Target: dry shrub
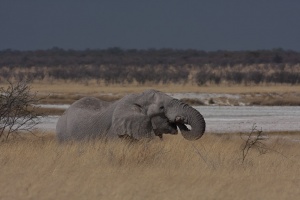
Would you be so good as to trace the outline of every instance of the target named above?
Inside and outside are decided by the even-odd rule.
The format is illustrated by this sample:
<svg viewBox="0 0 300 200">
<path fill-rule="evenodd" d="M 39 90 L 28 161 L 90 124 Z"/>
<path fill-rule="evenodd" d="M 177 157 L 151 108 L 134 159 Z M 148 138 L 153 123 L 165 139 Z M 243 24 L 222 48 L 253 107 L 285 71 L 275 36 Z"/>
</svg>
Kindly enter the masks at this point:
<svg viewBox="0 0 300 200">
<path fill-rule="evenodd" d="M 0 139 L 6 139 L 12 134 L 17 134 L 20 132 L 31 132 L 38 123 L 40 122 L 39 117 L 36 111 L 37 107 L 38 106 L 34 106 L 39 103 L 40 99 L 37 97 L 36 93 L 32 93 L 29 84 L 25 81 L 20 81 L 22 82 L 12 83 L 10 81 L 8 87 L 4 88 L 5 87 L 0 87 Z"/>
</svg>

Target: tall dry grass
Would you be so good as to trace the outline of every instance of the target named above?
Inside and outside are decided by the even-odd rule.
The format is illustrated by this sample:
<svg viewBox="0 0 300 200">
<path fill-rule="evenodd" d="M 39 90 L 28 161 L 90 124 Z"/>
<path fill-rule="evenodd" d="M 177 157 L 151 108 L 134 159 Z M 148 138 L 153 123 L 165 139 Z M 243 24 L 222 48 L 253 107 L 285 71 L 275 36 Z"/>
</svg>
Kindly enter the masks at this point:
<svg viewBox="0 0 300 200">
<path fill-rule="evenodd" d="M 239 137 L 227 135 L 223 136 L 217 136 L 210 134 L 205 134 L 200 140 L 192 142 L 185 140 L 180 136 L 167 136 L 164 141 L 155 140 L 148 142 L 131 143 L 118 141 L 110 141 L 106 142 L 100 141 L 80 143 L 76 142 L 63 144 L 59 144 L 52 134 L 36 137 L 31 136 L 7 141 L 0 144 L 0 199 L 148 199 L 273 199 L 298 199 L 300 192 L 299 188 L 300 182 L 300 143 L 285 139 L 269 139 L 267 147 L 277 150 L 261 155 L 252 148 L 244 163 L 241 162 L 242 155 L 241 148 L 243 141 Z"/>
</svg>

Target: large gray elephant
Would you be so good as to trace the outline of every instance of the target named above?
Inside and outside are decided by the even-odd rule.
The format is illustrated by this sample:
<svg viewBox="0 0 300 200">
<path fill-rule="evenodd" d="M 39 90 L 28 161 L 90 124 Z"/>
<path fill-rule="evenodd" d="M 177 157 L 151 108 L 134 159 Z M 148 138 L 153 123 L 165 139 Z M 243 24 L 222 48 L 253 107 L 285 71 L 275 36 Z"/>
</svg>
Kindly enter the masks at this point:
<svg viewBox="0 0 300 200">
<path fill-rule="evenodd" d="M 177 134 L 177 125 L 181 133 L 185 139 L 192 140 L 196 140 L 200 138 L 205 131 L 205 122 L 203 116 L 195 109 L 188 105 L 161 92 L 154 90 L 148 90 L 139 94 L 131 94 L 126 96 L 119 100 L 112 103 L 99 100 L 95 98 L 84 98 L 73 103 L 59 119 L 56 128 L 57 136 L 60 141 L 75 139 L 114 138 L 123 137 L 127 137 L 138 140 L 145 138 L 152 138 L 156 135 L 161 137 L 163 133 Z M 184 124 L 189 124 L 192 129 L 188 129 Z"/>
<path fill-rule="evenodd" d="M 79 119 L 68 120 L 68 118 L 75 109 L 78 114 L 78 109 L 82 111 L 82 109 L 87 111 L 91 113 L 99 113 L 107 109 L 107 107 L 114 103 L 105 101 L 92 97 L 84 97 L 72 104 L 68 110 L 59 118 L 56 129 L 58 140 L 63 141 L 74 139 L 76 140 L 87 139 L 94 139 L 97 137 L 103 138 L 103 134 L 97 133 L 99 134 L 87 134 L 86 132 L 77 130 L 71 130 L 75 127 L 74 124 L 83 123 L 75 121 Z M 151 123 L 153 130 L 152 136 L 157 136 L 162 139 L 163 134 L 170 134 L 174 135 L 178 133 L 176 123 L 170 121 L 164 116 L 158 115 L 151 118 Z M 135 139 L 127 135 L 119 135 L 120 138 L 131 139 Z M 67 128 L 67 124 L 72 124 L 72 125 Z"/>
</svg>

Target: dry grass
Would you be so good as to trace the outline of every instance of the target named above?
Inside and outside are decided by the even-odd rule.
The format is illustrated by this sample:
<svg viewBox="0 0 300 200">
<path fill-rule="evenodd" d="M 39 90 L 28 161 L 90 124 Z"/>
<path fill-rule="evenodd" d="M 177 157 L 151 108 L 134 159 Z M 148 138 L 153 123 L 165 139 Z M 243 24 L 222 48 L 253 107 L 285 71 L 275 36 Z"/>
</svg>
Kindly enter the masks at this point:
<svg viewBox="0 0 300 200">
<path fill-rule="evenodd" d="M 232 94 L 249 93 L 277 93 L 300 92 L 300 85 L 291 86 L 289 85 L 257 85 L 253 86 L 237 85 L 221 85 L 199 86 L 195 84 L 186 84 L 182 85 L 170 84 L 162 84 L 152 85 L 154 84 L 140 85 L 133 84 L 127 85 L 99 85 L 95 83 L 91 82 L 90 84 L 82 84 L 71 82 L 58 82 L 53 83 L 49 83 L 39 82 L 31 84 L 33 91 L 37 91 L 40 93 L 51 94 L 55 93 L 62 94 L 72 94 L 76 95 L 81 94 L 88 95 L 101 95 L 110 93 L 115 94 L 119 94 L 134 93 L 143 91 L 147 89 L 156 89 L 165 92 L 188 92 L 211 93 L 228 93 Z M 2 86 L 7 86 L 4 84 L 0 84 L 0 88 Z"/>
<path fill-rule="evenodd" d="M 241 147 L 242 141 L 239 137 L 227 135 L 219 136 L 208 134 L 198 141 L 192 142 L 185 140 L 180 136 L 171 136 L 162 141 L 157 140 L 133 144 L 117 141 L 110 141 L 106 143 L 102 141 L 81 143 L 58 144 L 53 135 L 49 134 L 42 137 L 29 136 L 0 143 L 0 199 L 148 199 L 278 199 L 297 199 L 300 193 L 299 189 L 300 179 L 300 147 L 299 142 L 295 142 L 285 139 L 270 139 L 267 146 L 281 153 L 269 152 L 261 156 L 255 149 L 251 150 L 245 162 L 241 164 Z"/>
<path fill-rule="evenodd" d="M 38 107 L 36 108 L 36 112 L 39 116 L 52 115 L 62 115 L 65 111 L 65 109 L 53 108 L 46 108 Z"/>
<path fill-rule="evenodd" d="M 49 104 L 71 104 L 77 100 L 84 97 L 88 95 L 91 96 L 88 94 L 71 94 L 65 93 L 67 94 L 53 94 L 45 96 L 46 95 L 41 95 L 41 99 L 40 103 Z M 99 94 L 93 94 L 95 95 L 90 95 L 96 97 L 102 100 L 109 101 L 114 101 L 119 99 L 123 97 L 123 95 L 113 95 L 103 94 L 105 95 Z"/>
<path fill-rule="evenodd" d="M 128 93 L 132 93 L 141 92 L 147 89 L 156 89 L 165 92 L 173 93 L 180 92 L 210 93 L 229 94 L 242 94 L 246 104 L 253 105 L 300 105 L 300 100 L 299 96 L 300 86 L 290 86 L 286 85 L 272 86 L 245 86 L 241 85 L 229 86 L 221 85 L 223 86 L 215 86 L 199 87 L 195 85 L 154 85 L 143 86 L 131 85 L 122 86 L 120 85 L 100 86 L 93 84 L 87 86 L 85 85 L 65 83 L 61 85 L 51 84 L 53 85 L 33 84 L 33 89 L 37 91 L 41 94 L 51 94 L 42 103 L 60 104 L 63 103 L 70 104 L 84 96 L 93 96 L 103 100 L 112 101 L 116 100 Z M 185 102 L 194 105 L 203 105 L 202 101 L 190 99 L 186 99 Z M 247 94 L 251 96 L 246 98 Z M 269 94 L 278 94 L 273 96 Z M 258 97 L 255 95 L 261 95 Z"/>
<path fill-rule="evenodd" d="M 269 106 L 300 106 L 300 96 L 298 95 L 289 94 L 285 94 L 284 97 L 273 97 L 269 95 L 261 95 L 260 97 L 256 97 L 247 99 L 250 105 L 254 105 Z"/>
<path fill-rule="evenodd" d="M 194 84 L 177 85 L 171 84 L 160 84 L 152 85 L 154 84 L 138 85 L 134 84 L 126 85 L 111 85 L 107 86 L 102 84 L 101 85 L 97 84 L 91 80 L 89 84 L 81 84 L 73 82 L 59 81 L 54 83 L 44 82 L 33 82 L 31 85 L 32 91 L 37 92 L 38 96 L 43 99 L 39 103 L 50 104 L 70 104 L 83 97 L 88 96 L 93 96 L 106 101 L 113 101 L 122 98 L 125 94 L 141 92 L 147 89 L 154 89 L 169 93 L 180 93 L 184 92 L 205 93 L 232 94 L 241 94 L 243 103 L 251 105 L 300 105 L 300 85 L 293 86 L 287 85 L 257 85 L 253 86 L 237 85 L 218 85 L 202 86 L 200 87 Z M 185 102 L 195 105 L 200 105 L 204 103 L 198 100 L 186 99 Z M 234 105 L 240 104 L 234 99 L 225 98 L 221 102 L 230 102 Z M 7 85 L 0 84 L 0 87 L 6 87 Z"/>
</svg>

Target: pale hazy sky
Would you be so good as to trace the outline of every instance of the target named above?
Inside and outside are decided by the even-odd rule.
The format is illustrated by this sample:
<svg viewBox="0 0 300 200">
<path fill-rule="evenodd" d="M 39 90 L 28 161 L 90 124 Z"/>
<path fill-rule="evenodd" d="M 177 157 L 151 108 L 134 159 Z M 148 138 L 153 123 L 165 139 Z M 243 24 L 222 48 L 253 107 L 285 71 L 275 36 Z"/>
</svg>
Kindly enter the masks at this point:
<svg viewBox="0 0 300 200">
<path fill-rule="evenodd" d="M 48 49 L 55 46 L 61 48 L 83 50 L 87 48 L 94 49 L 103 49 L 111 47 L 120 47 L 126 49 L 170 48 L 181 49 L 196 49 L 209 51 L 220 50 L 251 50 L 280 48 L 300 51 L 300 0 L 294 0 L 126 0 L 0 0 L 0 50 L 7 49 L 24 50 Z"/>
</svg>

